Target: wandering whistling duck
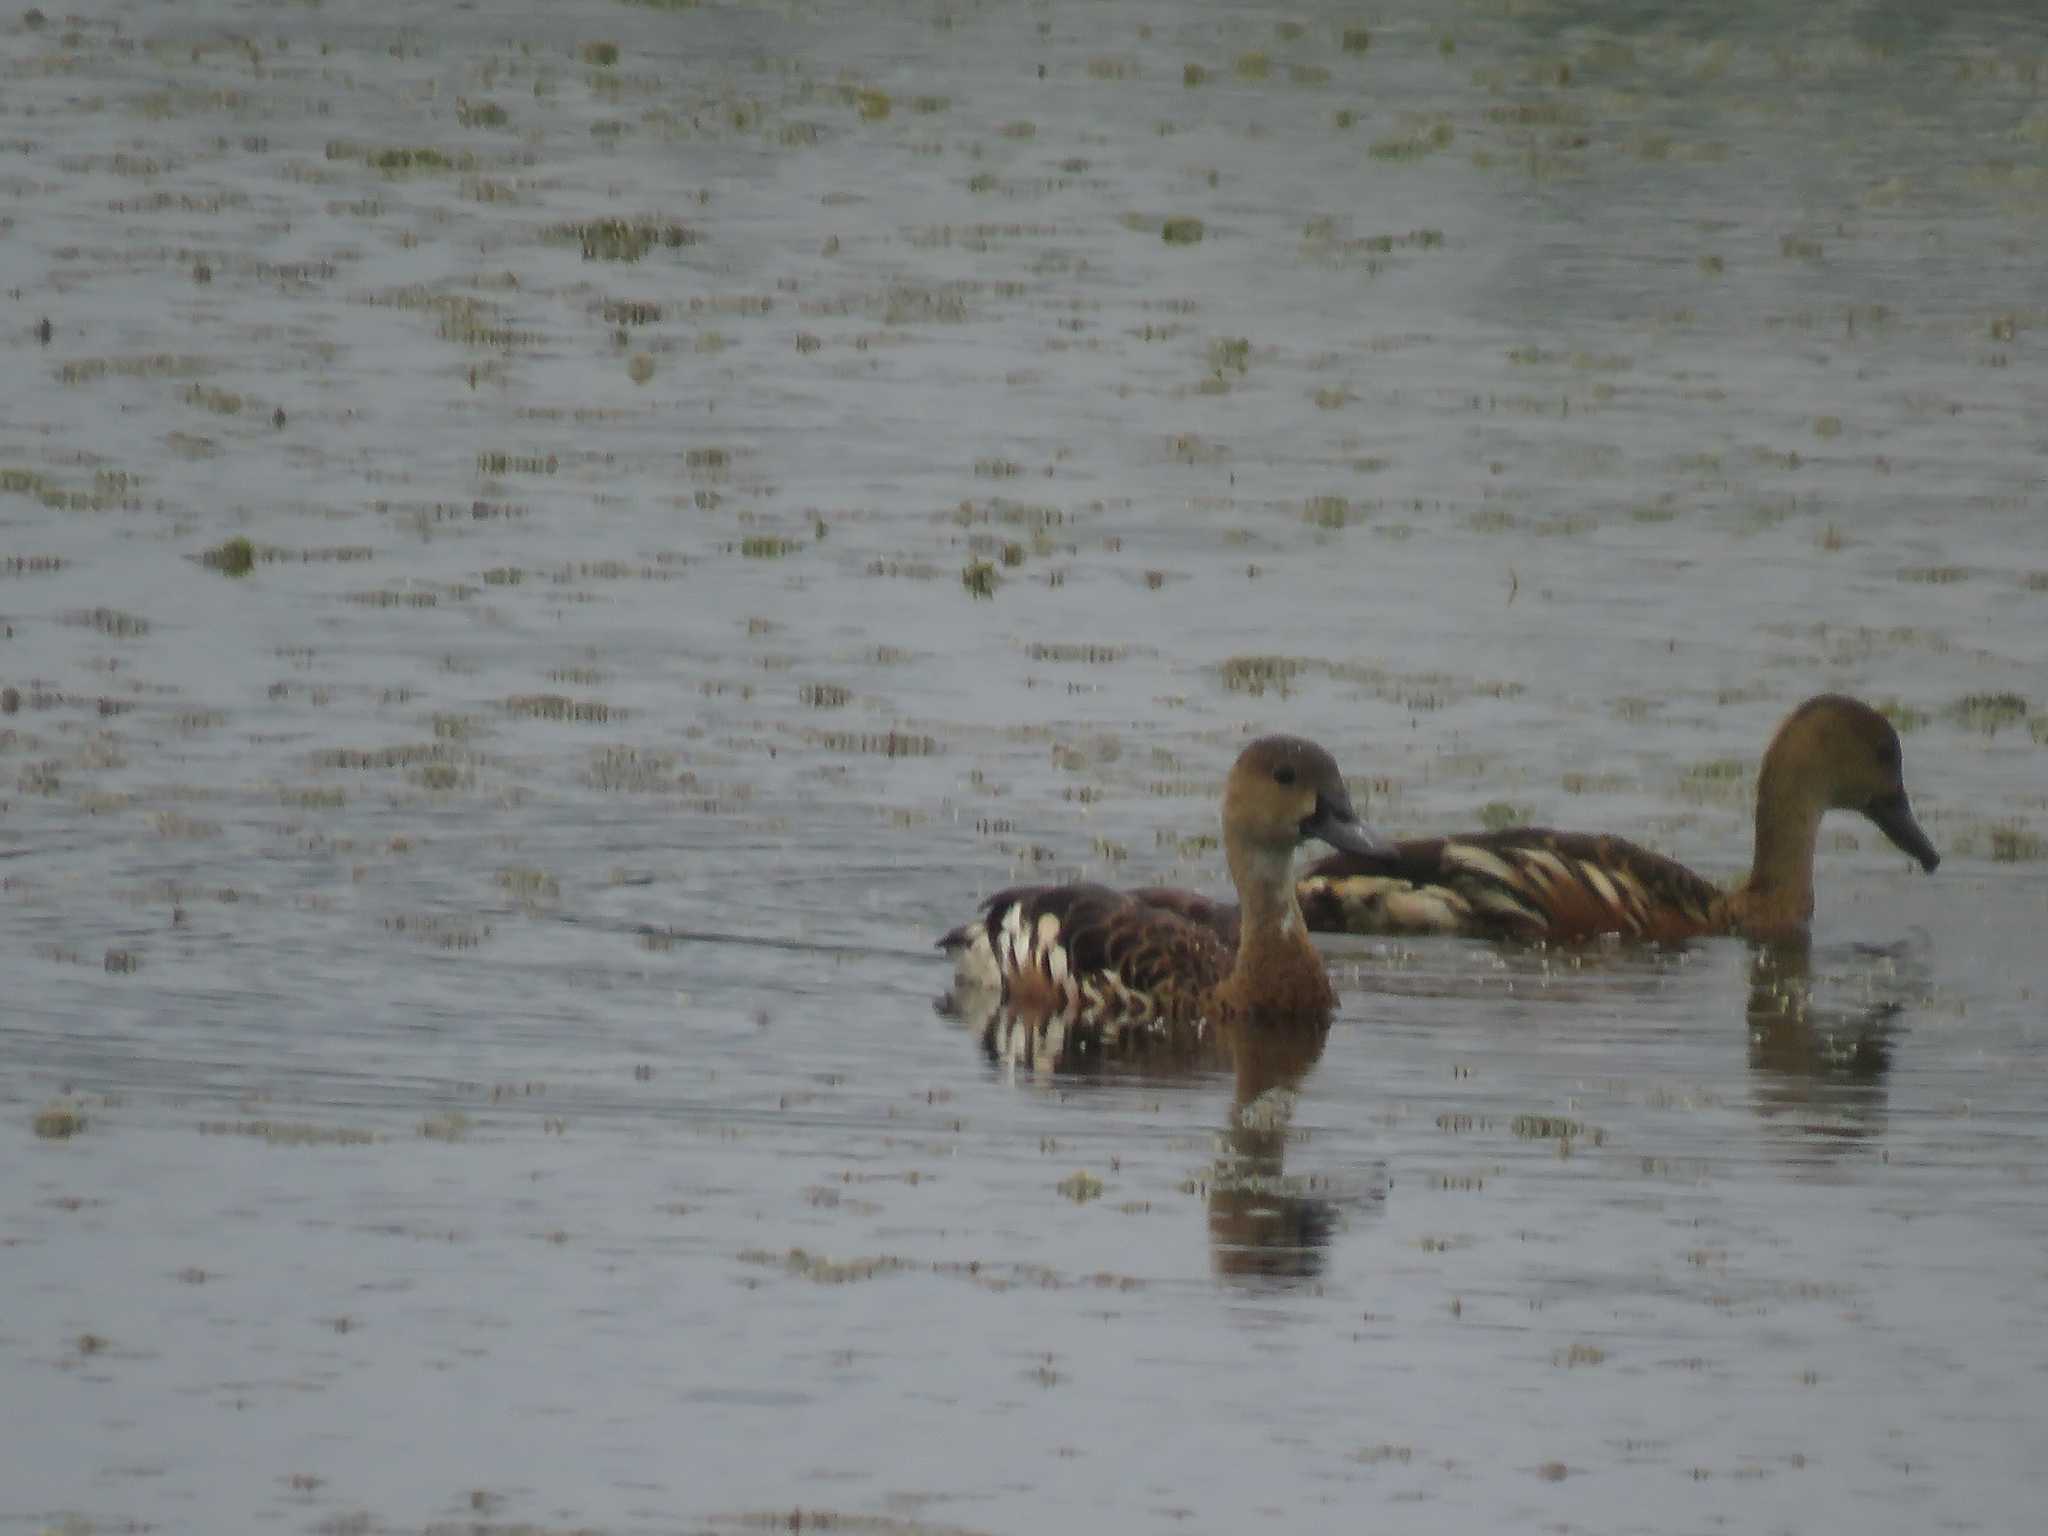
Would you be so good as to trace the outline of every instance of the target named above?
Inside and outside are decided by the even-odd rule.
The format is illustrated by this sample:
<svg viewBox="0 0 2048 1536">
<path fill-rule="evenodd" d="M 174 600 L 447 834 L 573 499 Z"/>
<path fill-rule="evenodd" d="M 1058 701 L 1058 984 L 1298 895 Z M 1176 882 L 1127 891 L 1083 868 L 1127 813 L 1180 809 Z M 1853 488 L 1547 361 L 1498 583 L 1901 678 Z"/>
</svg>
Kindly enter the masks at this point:
<svg viewBox="0 0 2048 1536">
<path fill-rule="evenodd" d="M 1820 695 L 1803 703 L 1784 720 L 1763 756 L 1757 787 L 1755 850 L 1750 874 L 1740 886 L 1724 890 L 1684 866 L 1617 837 L 1528 828 L 1401 842 L 1387 853 L 1342 852 L 1315 862 L 1299 881 L 1299 903 L 1311 929 L 1328 932 L 1436 934 L 1569 942 L 1611 934 L 1665 943 L 1726 932 L 1767 939 L 1804 932 L 1813 912 L 1813 870 L 1821 818 L 1830 809 L 1859 811 L 1929 872 L 1940 857 L 1913 816 L 1902 776 L 1901 744 L 1891 724 L 1873 708 L 1845 695 Z"/>
<path fill-rule="evenodd" d="M 1223 842 L 1241 907 L 1211 902 L 1189 892 L 1157 889 L 1123 892 L 1090 883 L 1001 890 L 984 904 L 981 917 L 952 930 L 938 942 L 956 961 L 956 994 L 998 994 L 1012 1006 L 1084 1020 L 1113 1019 L 1179 1025 L 1256 1016 L 1329 1012 L 1336 997 L 1298 905 L 1292 866 L 1296 847 L 1311 836 L 1358 858 L 1390 857 L 1394 847 L 1360 824 L 1336 763 L 1326 750 L 1301 738 L 1268 735 L 1246 746 L 1227 777 L 1222 806 Z"/>
</svg>

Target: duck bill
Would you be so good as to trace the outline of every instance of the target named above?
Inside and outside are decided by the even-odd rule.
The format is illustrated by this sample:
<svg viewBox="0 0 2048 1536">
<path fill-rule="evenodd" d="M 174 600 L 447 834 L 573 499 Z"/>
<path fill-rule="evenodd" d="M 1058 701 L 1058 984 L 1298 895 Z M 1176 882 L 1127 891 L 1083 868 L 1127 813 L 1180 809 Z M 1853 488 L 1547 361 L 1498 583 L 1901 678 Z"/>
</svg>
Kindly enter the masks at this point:
<svg viewBox="0 0 2048 1536">
<path fill-rule="evenodd" d="M 1925 871 L 1933 872 L 1940 862 L 1940 856 L 1913 816 L 1906 793 L 1900 791 L 1873 801 L 1865 809 L 1866 816 L 1901 850 L 1921 864 Z"/>
<path fill-rule="evenodd" d="M 1392 857 L 1396 851 L 1395 844 L 1360 821 L 1348 802 L 1319 794 L 1314 813 L 1300 825 L 1303 838 L 1313 837 L 1340 851 L 1368 857 Z"/>
</svg>

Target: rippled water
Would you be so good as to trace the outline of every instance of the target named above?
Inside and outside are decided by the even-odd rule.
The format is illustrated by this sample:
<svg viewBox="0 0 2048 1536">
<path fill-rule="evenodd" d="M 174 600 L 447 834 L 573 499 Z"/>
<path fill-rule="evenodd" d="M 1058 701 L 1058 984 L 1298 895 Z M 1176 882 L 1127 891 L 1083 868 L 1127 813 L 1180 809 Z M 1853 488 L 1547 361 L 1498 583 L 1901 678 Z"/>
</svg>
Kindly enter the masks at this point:
<svg viewBox="0 0 2048 1536">
<path fill-rule="evenodd" d="M 0 1530 L 1146 1529 L 2025 1530 L 2042 1493 L 2044 1378 L 2048 537 L 2042 527 L 2048 27 L 2022 7 L 1755 9 L 1733 21 L 1615 6 L 629 5 L 532 8 L 71 5 L 0 21 L 0 264 L 12 358 L 0 399 Z M 948 978 L 930 941 L 988 891 L 1025 876 L 1222 885 L 1213 798 L 1247 733 L 1295 729 L 1329 744 L 1379 824 L 1405 832 L 1522 818 L 1627 833 L 1724 876 L 1742 869 L 1754 755 L 1792 703 L 1832 688 L 1887 706 L 1942 870 L 1922 878 L 1860 822 L 1829 823 L 1812 952 L 1526 953 L 1461 943 L 1331 942 L 1344 1005 L 1330 1033 L 1078 1074 L 932 1009 Z"/>
</svg>

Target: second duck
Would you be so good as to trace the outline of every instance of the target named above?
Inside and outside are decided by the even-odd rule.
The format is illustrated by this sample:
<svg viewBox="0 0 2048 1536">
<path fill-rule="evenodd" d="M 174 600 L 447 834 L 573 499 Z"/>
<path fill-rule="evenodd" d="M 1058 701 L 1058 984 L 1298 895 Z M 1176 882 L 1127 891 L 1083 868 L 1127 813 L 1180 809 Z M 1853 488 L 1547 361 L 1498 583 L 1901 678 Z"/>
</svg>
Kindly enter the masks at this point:
<svg viewBox="0 0 2048 1536">
<path fill-rule="evenodd" d="M 1913 816 L 1903 778 L 1901 745 L 1893 727 L 1878 711 L 1851 697 L 1821 694 L 1800 705 L 1781 724 L 1764 754 L 1758 778 L 1753 866 L 1744 883 L 1725 890 L 1682 865 L 1620 838 L 1531 827 L 1402 842 L 1388 853 L 1339 852 L 1306 869 L 1298 895 L 1309 926 L 1318 931 L 1370 933 L 1454 933 L 1480 937 L 1571 942 L 1612 934 L 1664 943 L 1728 932 L 1763 938 L 1802 933 L 1813 915 L 1813 866 L 1822 816 L 1829 810 L 1856 810 L 1930 873 L 1941 859 Z"/>
</svg>

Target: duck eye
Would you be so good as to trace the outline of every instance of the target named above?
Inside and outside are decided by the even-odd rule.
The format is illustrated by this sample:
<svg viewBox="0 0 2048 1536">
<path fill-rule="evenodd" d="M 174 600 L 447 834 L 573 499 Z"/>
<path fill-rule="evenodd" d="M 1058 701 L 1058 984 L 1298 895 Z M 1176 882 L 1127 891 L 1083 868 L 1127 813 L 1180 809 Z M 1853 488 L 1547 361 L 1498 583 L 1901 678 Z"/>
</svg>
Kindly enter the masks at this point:
<svg viewBox="0 0 2048 1536">
<path fill-rule="evenodd" d="M 1274 778 L 1275 782 L 1284 786 L 1292 786 L 1296 781 L 1298 775 L 1294 766 L 1282 764 L 1274 770 Z"/>
</svg>

